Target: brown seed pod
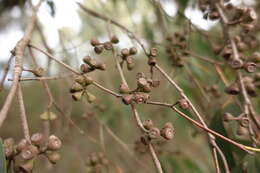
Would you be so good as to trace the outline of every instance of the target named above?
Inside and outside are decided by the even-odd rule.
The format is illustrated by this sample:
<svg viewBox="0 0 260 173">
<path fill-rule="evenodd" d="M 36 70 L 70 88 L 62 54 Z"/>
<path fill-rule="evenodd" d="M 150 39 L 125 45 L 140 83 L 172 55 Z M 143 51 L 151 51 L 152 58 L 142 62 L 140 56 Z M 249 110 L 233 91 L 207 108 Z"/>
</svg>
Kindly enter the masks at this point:
<svg viewBox="0 0 260 173">
<path fill-rule="evenodd" d="M 18 144 L 16 147 L 16 150 L 19 152 L 23 151 L 23 150 L 29 146 L 30 144 L 26 139 L 22 139 Z"/>
<path fill-rule="evenodd" d="M 189 108 L 189 104 L 187 100 L 183 98 L 181 99 L 180 100 L 179 98 L 178 103 L 181 109 L 188 109 Z"/>
<path fill-rule="evenodd" d="M 127 68 L 130 72 L 134 67 L 135 65 L 133 61 L 133 57 L 129 56 L 126 58 L 127 66 Z"/>
<path fill-rule="evenodd" d="M 257 65 L 255 63 L 251 62 L 248 62 L 244 64 L 243 67 L 248 73 L 252 73 L 256 71 Z"/>
<path fill-rule="evenodd" d="M 239 122 L 240 126 L 242 126 L 248 128 L 249 126 L 249 120 L 246 118 L 242 118 L 242 120 L 241 118 Z"/>
<path fill-rule="evenodd" d="M 228 46 L 226 46 L 222 51 L 222 53 L 221 54 L 224 59 L 229 60 L 231 57 L 233 53 L 232 48 Z"/>
<path fill-rule="evenodd" d="M 156 60 L 155 57 L 149 57 L 148 60 L 148 65 L 153 66 L 157 65 L 156 64 Z"/>
<path fill-rule="evenodd" d="M 42 133 L 35 133 L 31 136 L 31 140 L 32 144 L 39 147 L 43 145 L 44 141 L 44 137 Z"/>
<path fill-rule="evenodd" d="M 104 43 L 103 44 L 104 48 L 107 50 L 112 50 L 113 48 L 113 44 L 109 41 Z"/>
<path fill-rule="evenodd" d="M 73 93 L 78 92 L 84 90 L 83 86 L 80 84 L 76 82 L 74 82 L 71 87 L 70 89 L 70 93 Z"/>
<path fill-rule="evenodd" d="M 163 128 L 172 128 L 173 130 L 173 126 L 171 122 L 166 122 L 168 123 L 165 123 Z"/>
<path fill-rule="evenodd" d="M 242 126 L 239 126 L 236 132 L 238 134 L 236 135 L 243 136 L 248 134 L 248 129 Z"/>
<path fill-rule="evenodd" d="M 133 100 L 133 95 L 124 95 L 122 98 L 123 103 L 127 105 L 131 104 Z"/>
<path fill-rule="evenodd" d="M 44 69 L 40 67 L 36 67 L 38 68 L 34 68 L 31 72 L 37 77 L 42 77 L 44 74 Z"/>
<path fill-rule="evenodd" d="M 230 113 L 226 112 L 225 114 L 224 112 L 223 119 L 226 123 L 227 122 L 234 119 L 234 116 Z"/>
<path fill-rule="evenodd" d="M 247 83 L 245 85 L 247 93 L 251 96 L 254 97 L 258 96 L 257 95 L 257 93 L 256 88 L 254 83 Z"/>
<path fill-rule="evenodd" d="M 260 53 L 258 52 L 254 52 L 251 57 L 250 60 L 256 63 L 259 63 L 260 61 Z"/>
<path fill-rule="evenodd" d="M 227 94 L 236 95 L 240 93 L 240 90 L 238 84 L 235 82 L 229 86 L 225 89 L 225 91 Z"/>
<path fill-rule="evenodd" d="M 250 23 L 257 20 L 257 15 L 254 9 L 252 8 L 247 8 L 245 12 L 244 13 L 243 18 L 243 22 L 246 23 Z"/>
<path fill-rule="evenodd" d="M 94 47 L 94 50 L 96 54 L 101 54 L 103 51 L 104 50 L 104 46 L 102 45 L 98 45 Z"/>
<path fill-rule="evenodd" d="M 61 148 L 62 144 L 61 140 L 57 137 L 54 135 L 53 135 L 49 136 L 49 137 L 47 145 L 47 149 L 50 150 L 59 150 Z"/>
<path fill-rule="evenodd" d="M 125 48 L 121 50 L 121 54 L 124 60 L 128 55 L 129 57 L 129 53 L 130 54 L 128 49 L 126 48 Z"/>
<path fill-rule="evenodd" d="M 137 104 L 144 103 L 150 98 L 150 95 L 146 93 L 138 92 L 134 94 L 133 101 L 137 103 Z"/>
<path fill-rule="evenodd" d="M 233 69 L 239 69 L 243 67 L 243 61 L 239 59 L 235 59 L 231 60 L 230 64 Z"/>
<path fill-rule="evenodd" d="M 220 18 L 220 14 L 216 11 L 211 11 L 213 12 L 210 12 L 208 17 L 209 17 L 210 20 L 216 20 Z"/>
<path fill-rule="evenodd" d="M 113 35 L 110 40 L 111 42 L 111 43 L 115 44 L 119 43 L 119 40 L 117 36 Z"/>
<path fill-rule="evenodd" d="M 95 68 L 103 71 L 106 70 L 106 64 L 102 63 L 98 63 L 95 67 L 97 67 Z"/>
<path fill-rule="evenodd" d="M 95 68 L 90 67 L 86 64 L 81 64 L 80 67 L 80 71 L 83 73 L 87 73 L 95 70 Z"/>
<path fill-rule="evenodd" d="M 54 151 L 50 151 L 52 152 L 48 152 L 47 151 L 46 156 L 50 162 L 50 163 L 55 164 L 59 161 L 61 157 L 59 153 Z"/>
<path fill-rule="evenodd" d="M 152 57 L 156 57 L 158 53 L 158 50 L 155 48 L 151 48 L 150 50 L 150 54 L 148 54 Z"/>
<path fill-rule="evenodd" d="M 141 136 L 140 139 L 141 143 L 145 145 L 148 145 L 150 141 L 150 139 L 146 136 Z"/>
<path fill-rule="evenodd" d="M 160 135 L 167 140 L 171 140 L 174 136 L 174 132 L 173 128 L 169 127 L 167 127 L 163 128 L 160 132 Z"/>
<path fill-rule="evenodd" d="M 145 129 L 150 130 L 153 126 L 153 121 L 150 119 L 146 119 L 148 120 L 144 120 L 143 125 Z"/>
<path fill-rule="evenodd" d="M 93 79 L 89 76 L 85 75 L 80 75 L 78 76 L 73 80 L 83 86 L 85 86 L 89 85 L 93 83 Z"/>
<path fill-rule="evenodd" d="M 20 154 L 22 159 L 26 160 L 30 160 L 36 156 L 37 154 L 38 156 L 39 151 L 37 147 L 33 145 L 31 145 L 27 146 L 24 150 L 22 150 Z"/>
<path fill-rule="evenodd" d="M 92 103 L 96 100 L 96 96 L 92 94 L 89 92 L 85 92 L 85 95 L 86 93 L 88 103 Z"/>
<path fill-rule="evenodd" d="M 131 55 L 133 55 L 137 54 L 137 49 L 135 47 L 131 47 L 129 51 L 130 56 Z"/>
<path fill-rule="evenodd" d="M 138 87 L 143 88 L 147 85 L 148 85 L 148 83 L 146 79 L 142 77 L 138 79 L 137 82 Z"/>
<path fill-rule="evenodd" d="M 127 85 L 123 83 L 121 85 L 120 83 L 119 92 L 122 94 L 126 94 L 131 92 L 131 91 Z"/>
<path fill-rule="evenodd" d="M 96 38 L 93 38 L 93 40 L 92 38 L 90 42 L 92 46 L 96 46 L 101 44 L 100 43 Z"/>
<path fill-rule="evenodd" d="M 157 139 L 160 135 L 160 130 L 158 128 L 154 127 L 150 129 L 148 135 L 150 139 Z"/>
<path fill-rule="evenodd" d="M 99 160 L 97 153 L 91 153 L 90 157 L 89 155 L 90 159 L 91 165 L 95 165 L 98 164 Z"/>
<path fill-rule="evenodd" d="M 254 81 L 260 81 L 260 72 L 257 72 L 254 76 Z"/>
</svg>

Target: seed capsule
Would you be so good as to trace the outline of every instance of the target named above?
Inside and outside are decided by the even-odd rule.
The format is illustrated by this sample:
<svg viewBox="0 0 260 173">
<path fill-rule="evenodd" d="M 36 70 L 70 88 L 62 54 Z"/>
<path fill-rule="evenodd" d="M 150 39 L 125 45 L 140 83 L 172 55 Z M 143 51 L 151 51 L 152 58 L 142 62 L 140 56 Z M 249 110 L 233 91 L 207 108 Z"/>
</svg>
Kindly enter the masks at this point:
<svg viewBox="0 0 260 173">
<path fill-rule="evenodd" d="M 247 72 L 252 73 L 256 71 L 257 65 L 255 63 L 251 62 L 246 62 L 248 63 L 245 63 L 243 67 L 244 67 L 244 68 Z"/>
<path fill-rule="evenodd" d="M 23 159 L 25 160 L 29 160 L 35 157 L 39 152 L 38 148 L 37 147 L 33 145 L 30 145 L 27 147 L 23 150 L 22 150 L 20 154 Z"/>
<path fill-rule="evenodd" d="M 59 153 L 54 151 L 50 152 L 47 152 L 46 157 L 47 155 L 48 160 L 53 164 L 55 164 L 59 161 L 61 157 Z"/>
<path fill-rule="evenodd" d="M 243 61 L 239 59 L 233 59 L 230 64 L 233 69 L 239 69 L 243 67 Z"/>
<path fill-rule="evenodd" d="M 106 64 L 102 63 L 98 63 L 96 66 L 96 68 L 103 71 L 106 70 Z"/>
<path fill-rule="evenodd" d="M 189 104 L 187 100 L 185 99 L 179 99 L 178 101 L 180 108 L 184 109 L 188 109 L 189 108 Z"/>
<path fill-rule="evenodd" d="M 121 54 L 123 58 L 123 59 L 127 57 L 128 55 L 129 57 L 129 50 L 126 48 L 125 48 L 121 50 Z"/>
<path fill-rule="evenodd" d="M 130 55 L 135 55 L 137 53 L 137 49 L 135 47 L 131 47 L 129 51 Z"/>
<path fill-rule="evenodd" d="M 95 46 L 94 49 L 95 53 L 97 54 L 101 54 L 103 52 L 104 48 L 104 46 L 102 45 L 97 45 L 99 46 Z"/>
<path fill-rule="evenodd" d="M 78 92 L 84 90 L 84 89 L 81 84 L 80 84 L 76 82 L 74 82 L 70 89 L 70 93 L 73 93 Z"/>
<path fill-rule="evenodd" d="M 16 150 L 19 152 L 23 151 L 23 150 L 29 146 L 30 144 L 26 139 L 22 139 L 18 144 L 16 147 Z"/>
<path fill-rule="evenodd" d="M 150 119 L 146 120 L 143 122 L 143 124 L 144 128 L 148 130 L 150 130 L 153 126 L 153 121 Z"/>
<path fill-rule="evenodd" d="M 121 94 L 126 94 L 131 92 L 131 91 L 128 86 L 122 83 L 120 86 L 119 91 Z"/>
<path fill-rule="evenodd" d="M 157 65 L 156 64 L 156 60 L 155 57 L 149 57 L 148 60 L 148 65 L 153 66 Z"/>
<path fill-rule="evenodd" d="M 158 53 L 158 50 L 155 48 L 151 48 L 150 53 L 151 58 L 152 57 L 156 57 Z"/>
<path fill-rule="evenodd" d="M 171 140 L 174 136 L 174 132 L 173 128 L 167 127 L 165 128 L 164 128 L 160 131 L 160 135 L 166 139 L 167 140 Z"/>
<path fill-rule="evenodd" d="M 44 141 L 44 137 L 42 133 L 35 133 L 31 136 L 31 140 L 32 144 L 34 144 L 36 146 L 42 146 Z"/>
<path fill-rule="evenodd" d="M 19 164 L 19 172 L 26 173 L 31 173 L 33 171 L 34 165 L 34 159 L 33 159 L 26 161 L 26 162 L 21 164 L 20 166 Z"/>
<path fill-rule="evenodd" d="M 106 50 L 112 50 L 113 48 L 113 46 L 111 42 L 105 42 L 103 45 Z"/>
<path fill-rule="evenodd" d="M 57 137 L 54 135 L 50 135 L 52 136 L 49 136 L 47 147 L 47 149 L 52 150 L 57 150 L 61 148 L 62 144 L 61 140 Z"/>
<path fill-rule="evenodd" d="M 154 127 L 150 129 L 148 135 L 150 139 L 155 139 L 159 137 L 160 135 L 160 130 L 158 128 Z"/>
<path fill-rule="evenodd" d="M 95 38 L 93 38 L 93 40 L 92 38 L 90 42 L 92 46 L 96 46 L 100 44 L 100 42 Z"/>
<path fill-rule="evenodd" d="M 110 40 L 113 44 L 115 44 L 119 43 L 119 40 L 117 36 L 113 35 Z"/>
<path fill-rule="evenodd" d="M 131 104 L 133 100 L 133 95 L 124 95 L 122 98 L 123 103 L 127 105 Z"/>
<path fill-rule="evenodd" d="M 240 93 L 240 90 L 238 85 L 236 82 L 232 84 L 225 89 L 225 91 L 227 94 L 236 95 Z"/>
<path fill-rule="evenodd" d="M 93 103 L 96 99 L 96 97 L 92 94 L 90 92 L 86 92 L 87 100 L 89 103 Z"/>
</svg>

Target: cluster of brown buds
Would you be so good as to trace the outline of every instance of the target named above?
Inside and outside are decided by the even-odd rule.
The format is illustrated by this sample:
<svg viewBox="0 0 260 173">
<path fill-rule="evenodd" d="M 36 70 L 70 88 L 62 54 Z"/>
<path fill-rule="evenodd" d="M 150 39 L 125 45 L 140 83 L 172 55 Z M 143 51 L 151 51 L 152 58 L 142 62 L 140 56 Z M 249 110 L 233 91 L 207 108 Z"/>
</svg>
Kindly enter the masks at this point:
<svg viewBox="0 0 260 173">
<path fill-rule="evenodd" d="M 95 38 L 91 39 L 90 44 L 91 42 L 91 44 L 94 48 L 95 53 L 100 54 L 105 50 L 109 50 L 109 51 L 113 49 L 113 44 L 115 44 L 119 43 L 119 41 L 118 37 L 114 35 L 114 36 L 111 37 L 110 41 L 103 42 L 103 43 L 96 39 Z"/>
<path fill-rule="evenodd" d="M 87 87 L 93 83 L 93 79 L 90 77 L 86 75 L 82 74 L 75 77 L 74 82 L 71 87 L 70 90 L 71 95 L 72 93 L 72 97 L 75 101 L 79 101 L 84 96 L 86 96 L 86 98 L 89 103 L 93 103 L 96 99 L 96 97 L 87 90 Z"/>
<path fill-rule="evenodd" d="M 179 67 L 183 67 L 183 59 L 180 57 L 185 56 L 187 56 L 188 55 L 186 51 L 185 51 L 187 47 L 187 41 L 185 35 L 181 33 L 177 32 L 172 35 L 171 35 L 166 38 L 167 42 L 166 47 L 166 51 L 173 66 Z"/>
<path fill-rule="evenodd" d="M 143 123 L 144 128 L 148 131 L 142 136 L 141 137 L 141 142 L 146 145 L 150 143 L 153 140 L 159 139 L 161 137 L 166 140 L 171 140 L 174 136 L 174 129 L 172 123 L 169 122 L 165 123 L 165 124 L 161 130 L 159 128 L 155 127 L 152 121 L 153 120 L 145 120 Z"/>
<path fill-rule="evenodd" d="M 123 66 L 123 64 L 126 63 L 127 67 L 127 68 L 129 71 L 133 69 L 135 64 L 134 65 L 134 60 L 133 55 L 136 55 L 137 53 L 137 49 L 134 47 L 129 48 L 131 49 L 123 48 L 121 51 L 119 56 L 121 57 L 121 61 L 120 64 L 122 68 Z"/>
<path fill-rule="evenodd" d="M 220 15 L 214 3 L 209 0 L 199 0 L 199 8 L 203 13 L 203 15 L 204 13 L 203 18 L 207 20 L 208 19 L 212 20 L 216 20 L 220 18 Z"/>
<path fill-rule="evenodd" d="M 227 122 L 235 121 L 238 122 L 238 127 L 236 133 L 239 136 L 248 136 L 249 134 L 248 128 L 249 126 L 249 122 L 248 118 L 246 118 L 244 114 L 242 114 L 236 117 L 230 113 L 226 112 L 225 114 L 224 112 L 223 119 L 226 123 Z"/>
<path fill-rule="evenodd" d="M 93 71 L 97 69 L 98 70 L 102 70 L 102 71 L 106 70 L 106 65 L 104 63 L 98 62 L 93 58 L 89 56 L 86 56 L 83 58 L 83 62 L 85 63 L 81 64 L 80 69 L 83 74 L 85 74 Z"/>
<path fill-rule="evenodd" d="M 87 168 L 86 172 L 89 173 L 99 173 L 103 172 L 102 170 L 103 168 L 108 166 L 109 162 L 109 161 L 102 152 L 94 152 L 90 154 L 87 158 L 86 162 Z"/>
<path fill-rule="evenodd" d="M 57 151 L 61 149 L 62 144 L 61 140 L 57 137 L 53 135 L 49 136 L 47 140 L 41 133 L 36 133 L 31 136 L 31 140 L 30 142 L 25 139 L 22 139 L 16 146 L 13 138 L 11 138 L 5 139 L 3 144 L 4 146 L 5 155 L 7 159 L 7 160 L 15 162 L 14 163 L 14 167 L 17 172 L 29 173 L 33 171 L 35 161 L 38 156 L 42 154 L 42 155 L 46 156 L 49 161 L 53 164 L 57 163 L 58 160 L 60 160 L 60 155 Z"/>
<path fill-rule="evenodd" d="M 259 73 L 256 73 L 255 77 L 254 78 L 247 76 L 242 79 L 242 82 L 244 82 L 245 88 L 248 94 L 253 97 L 256 97 L 258 92 L 257 91 L 257 86 L 259 89 Z M 236 95 L 240 94 L 241 90 L 239 86 L 239 85 L 238 81 L 235 81 L 235 82 L 228 86 L 225 90 L 225 92 L 232 95 Z"/>
<path fill-rule="evenodd" d="M 130 90 L 130 89 L 127 85 L 123 83 L 120 85 L 119 92 L 125 95 L 122 97 L 122 101 L 127 105 L 132 103 L 133 102 L 137 103 L 137 104 L 146 102 L 149 98 L 151 96 L 147 93 L 150 93 L 152 89 L 153 88 L 157 87 L 160 85 L 160 81 L 158 80 L 148 78 L 143 74 L 145 73 L 138 73 L 137 76 L 137 88 L 133 90 Z"/>
</svg>

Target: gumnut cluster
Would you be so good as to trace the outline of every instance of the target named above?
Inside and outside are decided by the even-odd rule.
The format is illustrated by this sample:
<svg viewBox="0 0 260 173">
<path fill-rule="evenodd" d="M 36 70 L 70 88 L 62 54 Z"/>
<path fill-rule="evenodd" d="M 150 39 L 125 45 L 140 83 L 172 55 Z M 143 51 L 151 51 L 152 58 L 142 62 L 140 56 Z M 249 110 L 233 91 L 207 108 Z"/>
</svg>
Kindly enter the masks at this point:
<svg viewBox="0 0 260 173">
<path fill-rule="evenodd" d="M 132 48 L 127 49 L 129 48 L 123 48 L 120 53 L 119 56 L 121 59 L 121 60 L 120 64 L 122 68 L 125 63 L 127 66 L 127 68 L 129 71 L 133 69 L 135 65 L 134 60 L 133 54 L 134 55 L 138 54 L 137 53 L 137 49 L 134 47 L 130 47 Z"/>
<path fill-rule="evenodd" d="M 97 39 L 95 38 L 91 39 L 90 44 L 91 42 L 91 44 L 94 48 L 95 53 L 97 54 L 101 54 L 104 50 L 108 50 L 109 51 L 113 49 L 113 44 L 115 44 L 119 43 L 119 41 L 118 37 L 114 35 L 114 36 L 111 37 L 110 40 L 111 41 L 101 42 Z"/>
<path fill-rule="evenodd" d="M 30 142 L 29 140 L 23 139 L 17 144 L 15 144 L 15 142 L 13 138 L 9 138 L 5 139 L 3 143 L 6 159 L 10 161 L 13 161 L 15 171 L 20 172 L 26 173 L 30 173 L 32 172 L 34 167 L 35 161 L 39 155 L 43 155 L 48 159 L 50 163 L 55 164 L 60 160 L 60 154 L 57 152 L 61 149 L 62 143 L 60 139 L 54 135 L 49 136 L 48 138 L 44 137 L 44 135 L 40 133 L 36 133 L 31 136 Z"/>
<path fill-rule="evenodd" d="M 133 90 L 129 89 L 129 88 L 126 84 L 122 83 L 119 88 L 119 92 L 122 94 L 124 94 L 122 98 L 123 104 L 124 102 L 127 106 L 128 105 L 134 102 L 137 103 L 137 104 L 146 102 L 150 97 L 149 93 L 151 92 L 152 88 L 158 87 L 160 83 L 160 81 L 159 80 L 155 80 L 148 78 L 143 74 L 145 73 L 138 73 L 137 76 L 137 85 L 136 89 Z"/>
<path fill-rule="evenodd" d="M 143 124 L 144 128 L 148 131 L 142 136 L 141 137 L 141 141 L 144 145 L 148 145 L 152 140 L 157 140 L 161 138 L 165 139 L 166 140 L 171 140 L 174 136 L 174 129 L 172 123 L 168 122 L 160 129 L 154 126 L 153 121 L 149 119 L 144 121 Z"/>
<path fill-rule="evenodd" d="M 86 167 L 87 165 L 86 170 L 87 168 L 86 172 L 89 173 L 99 173 L 103 172 L 108 165 L 109 164 L 109 160 L 105 157 L 104 153 L 100 152 L 95 152 L 91 153 L 87 158 L 86 161 Z"/>
</svg>

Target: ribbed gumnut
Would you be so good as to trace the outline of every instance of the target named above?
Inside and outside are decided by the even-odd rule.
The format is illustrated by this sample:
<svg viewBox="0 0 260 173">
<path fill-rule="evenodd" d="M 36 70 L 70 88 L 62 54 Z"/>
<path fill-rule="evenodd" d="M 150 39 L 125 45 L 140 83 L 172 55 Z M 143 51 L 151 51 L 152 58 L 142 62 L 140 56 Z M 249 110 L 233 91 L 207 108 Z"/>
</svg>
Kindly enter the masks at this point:
<svg viewBox="0 0 260 173">
<path fill-rule="evenodd" d="M 80 91 L 76 92 L 72 94 L 72 98 L 76 101 L 77 101 L 81 100 L 82 96 L 84 93 L 84 91 Z"/>
<path fill-rule="evenodd" d="M 94 47 L 94 50 L 96 54 L 101 54 L 103 51 L 104 50 L 104 46 L 102 45 L 98 45 Z"/>
<path fill-rule="evenodd" d="M 133 99 L 133 95 L 124 95 L 123 97 L 122 95 L 122 100 L 124 104 L 128 105 L 132 103 Z"/>
<path fill-rule="evenodd" d="M 257 19 L 257 15 L 254 9 L 252 8 L 247 8 L 246 11 L 245 11 L 242 19 L 243 23 L 249 23 L 255 21 Z"/>
<path fill-rule="evenodd" d="M 70 89 L 70 93 L 73 93 L 78 92 L 84 90 L 83 86 L 80 84 L 76 82 L 74 82 L 71 87 Z"/>
<path fill-rule="evenodd" d="M 147 80 L 143 77 L 139 77 L 141 78 L 137 79 L 137 83 L 138 87 L 143 88 L 147 85 L 148 85 L 148 84 Z"/>
<path fill-rule="evenodd" d="M 83 61 L 84 63 L 89 65 L 91 67 L 95 67 L 97 63 L 93 58 L 89 56 L 85 56 L 83 59 Z"/>
<path fill-rule="evenodd" d="M 20 152 L 22 151 L 30 145 L 30 143 L 25 139 L 21 139 L 23 140 L 19 140 L 21 141 L 17 144 L 16 149 L 19 153 Z"/>
<path fill-rule="evenodd" d="M 226 87 L 225 91 L 227 94 L 236 95 L 240 93 L 240 89 L 237 83 L 238 82 L 235 82 L 230 85 L 231 86 Z"/>
<path fill-rule="evenodd" d="M 240 59 L 232 59 L 230 63 L 231 67 L 234 69 L 239 69 L 243 67 L 243 61 Z"/>
<path fill-rule="evenodd" d="M 100 45 L 100 42 L 95 38 L 94 38 L 90 40 L 91 45 L 94 46 Z"/>
<path fill-rule="evenodd" d="M 160 130 L 158 128 L 154 127 L 150 129 L 148 133 L 149 138 L 151 139 L 155 139 L 159 138 L 160 134 Z"/>
<path fill-rule="evenodd" d="M 86 64 L 81 64 L 80 67 L 80 71 L 83 73 L 87 73 L 95 70 L 95 68 L 91 67 Z"/>
<path fill-rule="evenodd" d="M 50 163 L 55 164 L 59 161 L 61 157 L 59 153 L 55 151 L 47 151 L 46 154 L 45 154 L 48 159 Z"/>
<path fill-rule="evenodd" d="M 104 48 L 107 50 L 112 50 L 113 49 L 113 45 L 110 41 L 106 41 L 108 42 L 103 43 Z"/>
<path fill-rule="evenodd" d="M 226 123 L 227 122 L 234 119 L 234 116 L 230 113 L 226 112 L 225 114 L 224 112 L 223 119 Z"/>
<path fill-rule="evenodd" d="M 257 96 L 257 91 L 256 87 L 254 83 L 246 83 L 245 86 L 247 92 L 250 96 L 255 97 Z"/>
<path fill-rule="evenodd" d="M 138 92 L 137 91 L 134 95 L 133 101 L 138 104 L 143 103 L 145 103 L 150 97 L 150 95 L 146 93 Z"/>
<path fill-rule="evenodd" d="M 158 53 L 158 50 L 155 48 L 151 48 L 150 50 L 150 54 L 148 54 L 152 57 L 156 57 Z"/>
<path fill-rule="evenodd" d="M 29 159 L 31 160 L 28 160 L 22 163 L 18 166 L 19 172 L 26 173 L 31 173 L 33 171 L 34 165 L 34 159 Z"/>
<path fill-rule="evenodd" d="M 12 138 L 8 138 L 3 141 L 3 145 L 5 153 L 6 158 L 10 158 L 15 154 L 14 145 L 14 139 Z"/>
<path fill-rule="evenodd" d="M 129 71 L 133 69 L 135 65 L 133 61 L 133 57 L 132 56 L 128 56 L 126 59 L 127 64 L 127 68 Z"/>
<path fill-rule="evenodd" d="M 59 150 L 61 148 L 62 144 L 61 140 L 56 136 L 55 135 L 51 135 L 51 137 L 50 135 L 47 143 L 47 149 L 50 150 Z"/>
<path fill-rule="evenodd" d="M 40 147 L 43 146 L 44 142 L 45 142 L 44 139 L 44 135 L 41 133 L 34 133 L 31 137 L 31 141 L 33 145 Z"/>
<path fill-rule="evenodd" d="M 243 67 L 248 73 L 252 73 L 256 71 L 257 67 L 258 66 L 254 63 L 252 62 L 249 62 L 245 63 Z"/>
<path fill-rule="evenodd" d="M 143 125 L 145 129 L 150 130 L 154 125 L 153 126 L 153 121 L 150 119 L 145 120 L 143 121 Z"/>
<path fill-rule="evenodd" d="M 171 127 L 165 127 L 161 129 L 160 134 L 161 136 L 167 140 L 171 140 L 174 136 L 174 129 Z"/>
<path fill-rule="evenodd" d="M 221 53 L 222 57 L 227 60 L 229 60 L 231 57 L 233 53 L 232 48 L 230 46 L 226 46 L 226 48 L 225 46 Z"/>
<path fill-rule="evenodd" d="M 111 42 L 111 43 L 115 44 L 119 43 L 119 40 L 117 36 L 113 35 L 110 40 Z"/>
<path fill-rule="evenodd" d="M 89 103 L 93 103 L 96 99 L 96 96 L 92 94 L 89 92 L 85 92 L 87 99 L 87 100 Z"/>
<path fill-rule="evenodd" d="M 131 91 L 127 85 L 123 83 L 121 83 L 119 88 L 119 92 L 122 94 L 126 94 L 131 92 Z"/>
<path fill-rule="evenodd" d="M 121 51 L 122 58 L 125 59 L 128 55 L 129 57 L 129 53 L 130 54 L 128 49 L 127 48 L 123 48 Z"/>
<path fill-rule="evenodd" d="M 30 145 L 28 146 L 24 149 L 21 151 L 20 155 L 22 159 L 26 160 L 30 160 L 32 159 L 39 154 L 39 151 L 37 147 L 33 145 Z"/>
<path fill-rule="evenodd" d="M 183 98 L 178 100 L 178 104 L 181 109 L 188 109 L 189 108 L 189 104 L 187 100 Z"/>
<path fill-rule="evenodd" d="M 137 54 L 137 49 L 135 47 L 131 47 L 129 51 L 130 55 L 134 55 Z"/>
<path fill-rule="evenodd" d="M 93 79 L 89 76 L 85 75 L 80 75 L 78 76 L 73 80 L 83 86 L 85 86 L 89 85 L 93 83 Z"/>
</svg>

